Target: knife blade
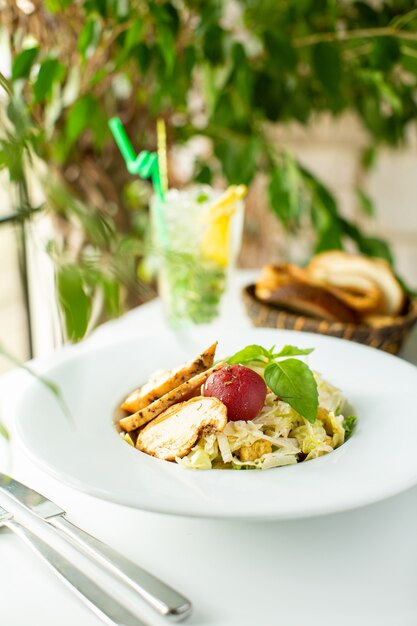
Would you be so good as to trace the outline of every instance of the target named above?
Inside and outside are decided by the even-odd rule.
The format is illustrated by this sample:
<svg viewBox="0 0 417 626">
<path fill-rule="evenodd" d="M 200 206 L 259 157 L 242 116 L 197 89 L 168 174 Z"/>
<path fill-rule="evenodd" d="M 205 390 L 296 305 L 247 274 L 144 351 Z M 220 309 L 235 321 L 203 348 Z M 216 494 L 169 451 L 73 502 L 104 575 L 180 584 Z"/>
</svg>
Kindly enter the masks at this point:
<svg viewBox="0 0 417 626">
<path fill-rule="evenodd" d="M 60 507 L 39 493 L 7 475 L 0 473 L 0 490 L 7 492 L 8 495 L 41 518 L 46 520 L 57 515 L 65 515 L 65 511 Z"/>
<path fill-rule="evenodd" d="M 29 511 L 63 533 L 66 539 L 101 566 L 118 577 L 120 581 L 136 593 L 159 613 L 175 620 L 182 620 L 191 613 L 192 605 L 188 599 L 171 587 L 134 563 L 109 546 L 84 531 L 69 521 L 66 516 L 65 510 L 38 492 L 7 475 L 0 473 L 0 494 L 4 494 L 25 507 Z"/>
</svg>

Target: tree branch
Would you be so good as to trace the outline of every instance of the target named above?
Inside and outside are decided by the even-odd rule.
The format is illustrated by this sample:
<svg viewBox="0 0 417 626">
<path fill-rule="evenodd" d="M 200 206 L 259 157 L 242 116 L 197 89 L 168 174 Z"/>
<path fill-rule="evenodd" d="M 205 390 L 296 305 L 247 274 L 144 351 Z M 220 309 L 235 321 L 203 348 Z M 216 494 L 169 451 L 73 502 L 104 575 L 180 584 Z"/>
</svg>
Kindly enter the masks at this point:
<svg viewBox="0 0 417 626">
<path fill-rule="evenodd" d="M 417 41 L 417 33 L 410 32 L 391 27 L 374 27 L 376 28 L 359 29 L 348 31 L 341 31 L 317 33 L 303 37 L 298 37 L 293 40 L 294 47 L 298 48 L 316 45 L 322 42 L 340 42 L 358 39 L 365 39 L 377 37 L 392 37 L 404 40 L 413 41 Z"/>
</svg>

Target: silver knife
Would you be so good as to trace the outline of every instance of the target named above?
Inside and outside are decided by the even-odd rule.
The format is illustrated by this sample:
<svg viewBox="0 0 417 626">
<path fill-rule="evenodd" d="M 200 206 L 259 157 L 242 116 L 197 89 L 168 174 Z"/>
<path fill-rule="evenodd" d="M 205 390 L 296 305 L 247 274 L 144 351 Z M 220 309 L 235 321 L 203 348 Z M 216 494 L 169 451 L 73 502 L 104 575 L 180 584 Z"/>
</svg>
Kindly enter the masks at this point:
<svg viewBox="0 0 417 626">
<path fill-rule="evenodd" d="M 62 581 L 106 624 L 110 626 L 146 626 L 144 622 L 137 617 L 100 587 L 73 564 L 34 533 L 16 521 L 11 513 L 0 507 L 0 528 L 4 526 L 9 528 L 27 543 L 37 555 L 41 557 Z"/>
<path fill-rule="evenodd" d="M 162 615 L 169 617 L 175 620 L 182 620 L 190 614 L 192 609 L 190 601 L 178 592 L 116 551 L 112 548 L 74 525 L 66 517 L 64 510 L 41 494 L 8 476 L 0 473 L 0 491 L 19 503 L 27 509 L 60 531 L 77 547 L 114 575 Z"/>
</svg>

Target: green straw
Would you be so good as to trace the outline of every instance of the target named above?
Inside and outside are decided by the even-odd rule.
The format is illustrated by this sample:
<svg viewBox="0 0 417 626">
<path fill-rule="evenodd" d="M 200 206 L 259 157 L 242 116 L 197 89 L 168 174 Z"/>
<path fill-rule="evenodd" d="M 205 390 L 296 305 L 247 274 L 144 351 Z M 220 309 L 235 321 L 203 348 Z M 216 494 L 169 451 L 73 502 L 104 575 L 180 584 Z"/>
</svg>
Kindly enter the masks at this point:
<svg viewBox="0 0 417 626">
<path fill-rule="evenodd" d="M 156 195 L 156 211 L 157 225 L 161 243 L 163 248 L 167 249 L 168 238 L 163 207 L 165 199 L 165 194 L 161 180 L 160 171 L 157 154 L 144 150 L 137 155 L 132 145 L 120 119 L 116 117 L 109 119 L 108 125 L 110 129 L 122 155 L 125 161 L 127 169 L 130 174 L 137 175 L 144 179 L 151 178 Z"/>
<path fill-rule="evenodd" d="M 151 177 L 155 191 L 159 197 L 163 200 L 165 195 L 161 183 L 157 155 L 146 150 L 141 151 L 137 156 L 120 119 L 115 117 L 109 120 L 109 126 L 115 140 L 125 161 L 128 172 L 132 174 L 138 175 L 142 178 L 147 178 Z"/>
</svg>

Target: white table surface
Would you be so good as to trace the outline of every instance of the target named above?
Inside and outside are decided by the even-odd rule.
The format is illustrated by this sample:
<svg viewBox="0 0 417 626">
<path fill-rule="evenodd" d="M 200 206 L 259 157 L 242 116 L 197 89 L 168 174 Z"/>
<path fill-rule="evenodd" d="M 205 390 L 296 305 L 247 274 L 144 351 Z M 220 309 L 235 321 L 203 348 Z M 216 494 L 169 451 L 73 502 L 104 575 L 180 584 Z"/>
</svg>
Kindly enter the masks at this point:
<svg viewBox="0 0 417 626">
<path fill-rule="evenodd" d="M 178 518 L 133 510 L 96 499 L 75 491 L 45 474 L 25 457 L 13 435 L 11 445 L 0 444 L 0 468 L 36 488 L 64 507 L 72 520 L 176 587 L 192 600 L 195 612 L 186 623 L 192 626 L 299 626 L 303 624 L 326 626 L 417 626 L 417 487 L 382 503 L 345 513 L 304 520 L 270 523 L 225 522 Z M 3 530 L 0 535 L 0 626 L 97 626 L 102 623 L 72 595 L 17 537 Z M 88 340 L 100 344 L 139 330 L 148 333 L 162 328 L 163 318 L 159 301 L 154 301 L 97 330 Z M 26 379 L 21 370 L 0 377 L 0 414 L 13 432 L 13 399 L 21 393 Z M 235 286 L 235 305 L 224 321 L 247 328 L 249 323 L 237 296 L 240 285 L 248 281 L 250 274 L 242 272 Z M 417 365 L 417 332 L 403 350 L 402 356 Z M 158 626 L 167 622 L 144 607 L 142 613 L 148 624 Z"/>
</svg>

